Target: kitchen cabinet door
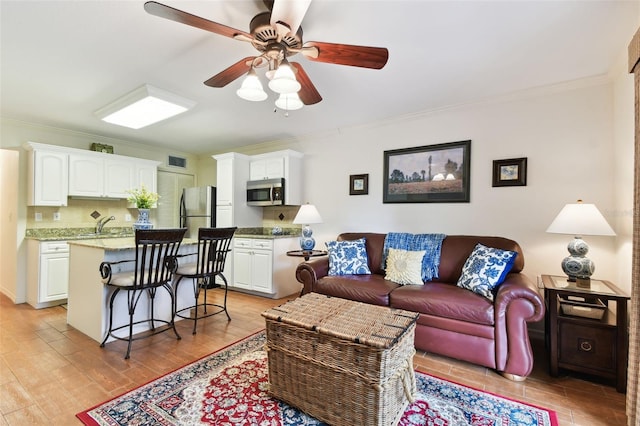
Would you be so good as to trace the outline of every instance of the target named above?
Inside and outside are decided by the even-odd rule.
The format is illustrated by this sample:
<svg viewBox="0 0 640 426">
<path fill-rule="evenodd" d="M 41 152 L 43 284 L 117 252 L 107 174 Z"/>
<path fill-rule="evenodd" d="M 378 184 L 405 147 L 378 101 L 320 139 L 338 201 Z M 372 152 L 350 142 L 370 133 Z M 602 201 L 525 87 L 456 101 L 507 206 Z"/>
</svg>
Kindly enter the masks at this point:
<svg viewBox="0 0 640 426">
<path fill-rule="evenodd" d="M 27 302 L 36 309 L 48 307 L 64 303 L 67 299 L 69 280 L 69 247 L 66 241 L 39 241 L 29 239 L 27 243 L 28 264 L 27 275 Z"/>
<path fill-rule="evenodd" d="M 273 271 L 273 252 L 265 250 L 253 250 L 252 269 L 252 290 L 268 293 L 272 293 Z"/>
<path fill-rule="evenodd" d="M 87 156 L 69 155 L 69 196 L 96 197 L 104 197 L 104 163 L 103 159 L 91 156 Z"/>
<path fill-rule="evenodd" d="M 51 152 L 39 150 L 29 151 L 28 178 L 28 205 L 35 206 L 66 206 L 68 194 L 68 154 L 60 152 Z"/>
<path fill-rule="evenodd" d="M 119 159 L 115 160 L 104 160 L 104 196 L 110 198 L 119 198 L 126 199 L 130 195 L 125 191 L 138 187 L 135 180 L 135 167 L 134 163 Z"/>
<path fill-rule="evenodd" d="M 285 178 L 284 165 L 285 160 L 284 157 L 277 157 L 275 158 L 269 158 L 251 161 L 250 166 L 250 180 L 260 180 L 278 178 Z"/>
</svg>

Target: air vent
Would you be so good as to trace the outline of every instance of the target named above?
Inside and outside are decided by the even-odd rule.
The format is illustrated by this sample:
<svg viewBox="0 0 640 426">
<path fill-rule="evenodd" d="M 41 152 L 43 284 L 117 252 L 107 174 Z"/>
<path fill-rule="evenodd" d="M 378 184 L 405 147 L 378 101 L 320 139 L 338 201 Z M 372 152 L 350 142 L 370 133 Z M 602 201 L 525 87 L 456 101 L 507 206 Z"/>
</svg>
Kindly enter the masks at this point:
<svg viewBox="0 0 640 426">
<path fill-rule="evenodd" d="M 168 160 L 168 165 L 171 166 L 183 168 L 187 169 L 186 168 L 186 164 L 187 160 L 184 158 L 169 155 Z"/>
</svg>

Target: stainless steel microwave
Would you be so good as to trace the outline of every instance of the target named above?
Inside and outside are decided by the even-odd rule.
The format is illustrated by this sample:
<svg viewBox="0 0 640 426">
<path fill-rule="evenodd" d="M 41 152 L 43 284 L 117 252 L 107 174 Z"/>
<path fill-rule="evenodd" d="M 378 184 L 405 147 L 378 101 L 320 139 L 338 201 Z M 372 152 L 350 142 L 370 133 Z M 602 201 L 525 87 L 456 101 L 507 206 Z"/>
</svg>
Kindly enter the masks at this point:
<svg viewBox="0 0 640 426">
<path fill-rule="evenodd" d="M 266 206 L 285 205 L 284 194 L 285 183 L 284 178 L 277 178 L 275 179 L 268 179 L 253 181 L 248 181 L 246 190 L 247 196 L 247 204 L 253 206 Z"/>
</svg>

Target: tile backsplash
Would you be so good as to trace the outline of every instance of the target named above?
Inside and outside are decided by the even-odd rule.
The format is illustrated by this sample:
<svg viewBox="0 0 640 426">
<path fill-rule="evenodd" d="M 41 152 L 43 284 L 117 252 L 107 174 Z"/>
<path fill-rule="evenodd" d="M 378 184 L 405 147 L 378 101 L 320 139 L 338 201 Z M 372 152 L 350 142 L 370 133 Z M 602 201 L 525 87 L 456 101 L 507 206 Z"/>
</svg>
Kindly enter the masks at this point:
<svg viewBox="0 0 640 426">
<path fill-rule="evenodd" d="M 109 222 L 106 227 L 125 227 L 130 226 L 137 220 L 137 209 L 128 207 L 129 203 L 125 200 L 101 200 L 68 198 L 68 206 L 56 207 L 28 206 L 27 211 L 27 229 L 44 228 L 60 228 L 64 227 L 79 228 L 92 227 L 96 225 L 96 220 L 91 216 L 95 210 L 103 217 L 115 216 L 115 220 Z M 277 226 L 284 228 L 299 227 L 301 225 L 291 225 L 300 206 L 274 206 L 263 208 L 263 227 L 270 228 Z M 154 223 L 156 219 L 154 209 L 150 210 L 150 220 Z M 36 221 L 36 216 L 39 212 L 41 221 Z M 54 220 L 54 214 L 59 214 L 59 220 Z M 126 215 L 131 215 L 131 221 L 126 221 Z"/>
<path fill-rule="evenodd" d="M 137 208 L 128 208 L 129 203 L 125 200 L 104 200 L 80 199 L 68 198 L 68 206 L 54 207 L 32 206 L 27 207 L 27 228 L 31 229 L 36 228 L 55 228 L 66 227 L 77 228 L 92 227 L 96 225 L 97 220 L 92 217 L 92 213 L 96 211 L 101 215 L 97 218 L 104 217 L 114 216 L 115 220 L 109 222 L 106 227 L 122 227 L 131 226 L 137 219 Z M 150 213 L 150 220 L 155 220 L 153 208 Z M 40 213 L 41 221 L 36 221 L 36 215 Z M 131 215 L 131 221 L 126 221 L 126 215 Z M 59 220 L 54 220 L 55 213 L 59 215 Z"/>
</svg>

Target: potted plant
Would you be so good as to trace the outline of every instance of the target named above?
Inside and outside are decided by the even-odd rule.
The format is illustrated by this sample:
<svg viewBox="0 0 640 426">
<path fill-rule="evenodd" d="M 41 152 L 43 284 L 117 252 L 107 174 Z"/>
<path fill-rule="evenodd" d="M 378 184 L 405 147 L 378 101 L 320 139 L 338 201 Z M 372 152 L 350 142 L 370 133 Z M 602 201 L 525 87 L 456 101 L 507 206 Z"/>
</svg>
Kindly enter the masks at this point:
<svg viewBox="0 0 640 426">
<path fill-rule="evenodd" d="M 139 190 L 138 188 L 125 191 L 129 194 L 128 201 L 134 204 L 138 210 L 139 213 L 137 221 L 133 225 L 133 229 L 152 229 L 153 225 L 149 220 L 149 209 L 155 207 L 159 197 L 157 193 L 149 191 L 143 184 Z"/>
</svg>

